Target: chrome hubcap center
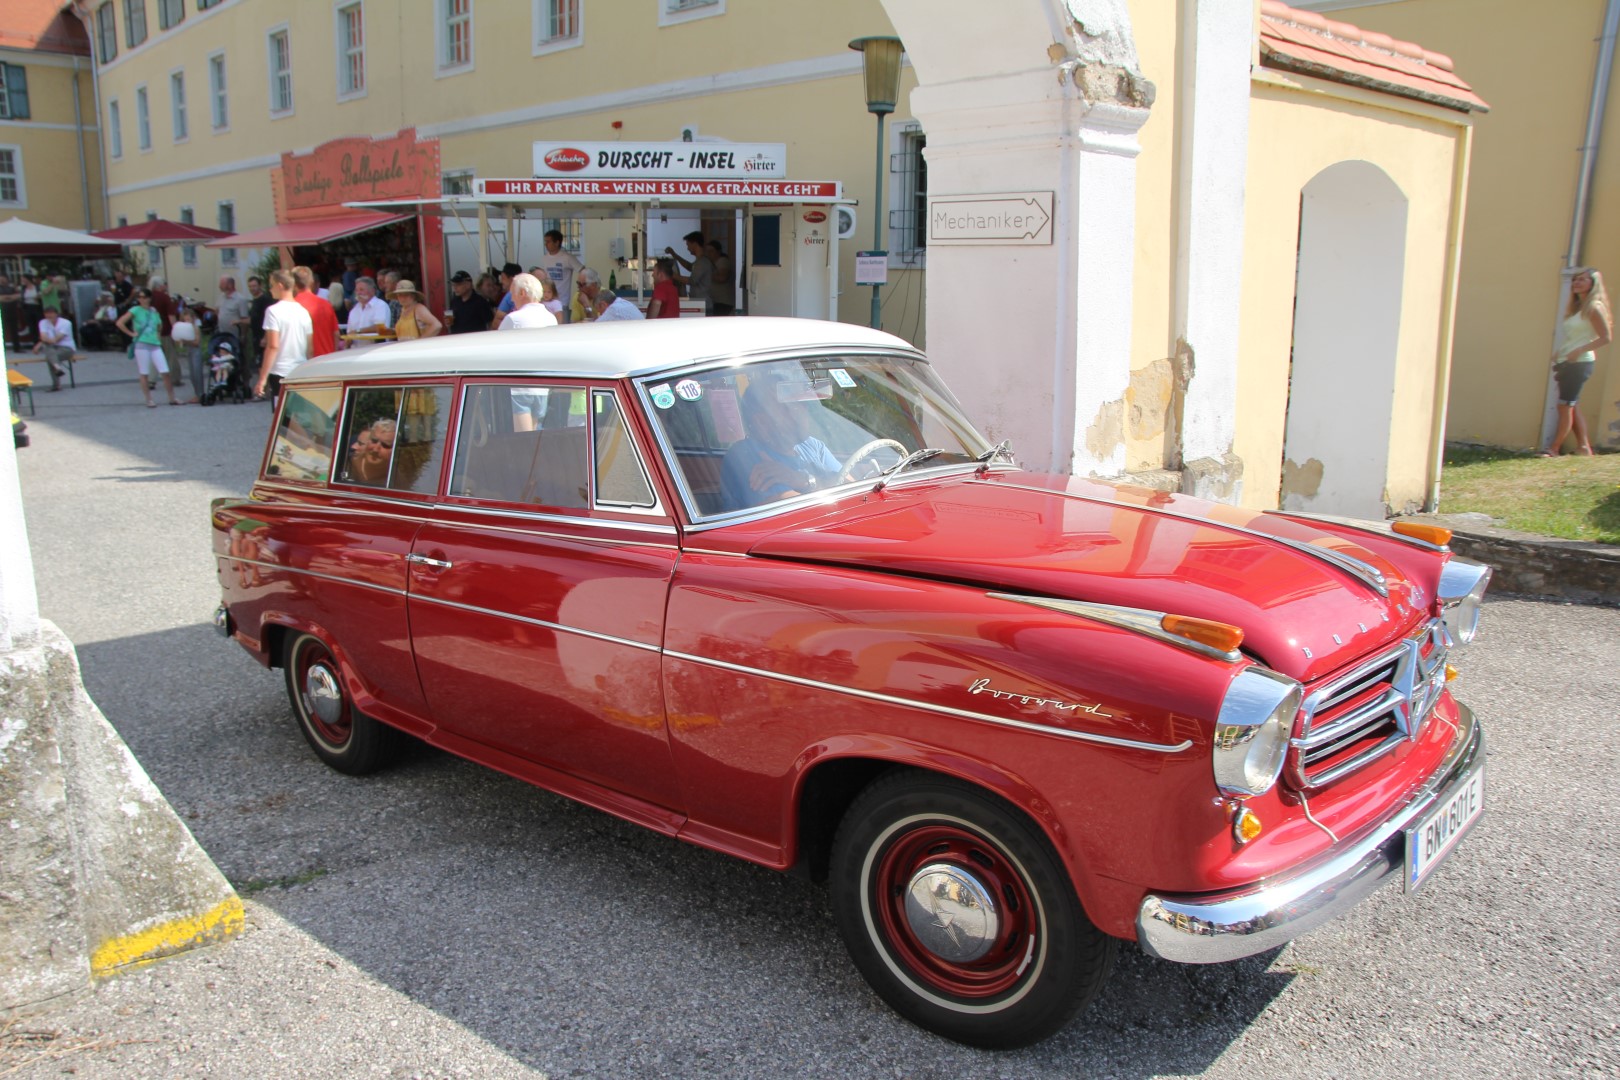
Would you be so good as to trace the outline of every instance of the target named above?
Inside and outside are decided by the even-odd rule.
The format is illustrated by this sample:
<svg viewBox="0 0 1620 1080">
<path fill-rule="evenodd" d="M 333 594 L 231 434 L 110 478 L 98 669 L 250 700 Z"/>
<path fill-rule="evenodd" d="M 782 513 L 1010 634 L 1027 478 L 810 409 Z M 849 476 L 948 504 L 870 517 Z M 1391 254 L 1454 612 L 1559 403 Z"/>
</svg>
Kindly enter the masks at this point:
<svg viewBox="0 0 1620 1080">
<path fill-rule="evenodd" d="M 994 898 L 982 881 L 960 867 L 945 863 L 932 863 L 917 870 L 908 884 L 905 907 L 907 920 L 918 943 L 948 963 L 967 964 L 982 958 L 991 948 L 999 932 L 999 919 Z"/>
<path fill-rule="evenodd" d="M 343 708 L 342 693 L 334 673 L 323 664 L 315 664 L 306 671 L 304 693 L 306 706 L 311 713 L 324 724 L 333 725 L 341 719 Z"/>
</svg>

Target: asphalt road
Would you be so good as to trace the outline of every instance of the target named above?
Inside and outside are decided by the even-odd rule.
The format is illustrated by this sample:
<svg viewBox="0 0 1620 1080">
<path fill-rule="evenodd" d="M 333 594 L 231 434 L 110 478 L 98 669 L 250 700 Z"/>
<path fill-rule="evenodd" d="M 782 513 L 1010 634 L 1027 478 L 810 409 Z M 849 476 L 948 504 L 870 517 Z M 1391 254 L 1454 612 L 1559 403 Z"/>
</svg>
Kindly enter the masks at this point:
<svg viewBox="0 0 1620 1080">
<path fill-rule="evenodd" d="M 1051 1041 L 1017 1053 L 976 1052 L 925 1034 L 895 1017 L 870 993 L 845 956 L 820 887 L 672 841 L 424 747 L 381 775 L 352 779 L 319 765 L 291 722 L 280 678 L 213 633 L 209 618 L 218 597 L 208 539 L 208 499 L 247 490 L 269 427 L 265 405 L 144 409 L 123 355 L 98 355 L 80 366 L 78 390 L 43 394 L 19 466 L 43 612 L 76 643 L 88 690 L 248 904 L 248 927 L 240 939 L 127 974 L 78 999 L 0 1027 L 0 1075 L 106 1078 L 207 1077 L 835 1076 L 848 1077 L 1394 1077 L 1595 1076 L 1620 1074 L 1620 902 L 1614 882 L 1620 874 L 1620 611 L 1519 600 L 1489 602 L 1481 640 L 1461 657 L 1459 689 L 1488 727 L 1487 817 L 1419 894 L 1384 889 L 1345 918 L 1270 955 L 1208 968 L 1177 967 L 1126 948 L 1102 1000 Z"/>
</svg>

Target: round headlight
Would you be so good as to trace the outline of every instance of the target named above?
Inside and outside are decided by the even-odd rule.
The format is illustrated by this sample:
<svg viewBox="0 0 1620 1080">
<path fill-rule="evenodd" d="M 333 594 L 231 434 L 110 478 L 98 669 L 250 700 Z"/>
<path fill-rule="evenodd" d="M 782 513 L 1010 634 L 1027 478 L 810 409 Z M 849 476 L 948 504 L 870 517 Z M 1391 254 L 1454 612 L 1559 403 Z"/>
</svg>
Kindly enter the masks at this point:
<svg viewBox="0 0 1620 1080">
<path fill-rule="evenodd" d="M 1466 644 L 1472 641 L 1477 633 L 1483 598 L 1492 574 L 1492 568 L 1487 565 L 1463 558 L 1452 557 L 1443 568 L 1437 590 L 1443 623 L 1448 634 L 1455 644 Z"/>
<path fill-rule="evenodd" d="M 1223 794 L 1242 798 L 1269 792 L 1277 780 L 1285 762 L 1290 734 L 1302 700 L 1303 690 L 1299 682 L 1261 667 L 1249 667 L 1235 676 L 1223 700 L 1215 727 L 1212 766 L 1216 785 Z"/>
</svg>

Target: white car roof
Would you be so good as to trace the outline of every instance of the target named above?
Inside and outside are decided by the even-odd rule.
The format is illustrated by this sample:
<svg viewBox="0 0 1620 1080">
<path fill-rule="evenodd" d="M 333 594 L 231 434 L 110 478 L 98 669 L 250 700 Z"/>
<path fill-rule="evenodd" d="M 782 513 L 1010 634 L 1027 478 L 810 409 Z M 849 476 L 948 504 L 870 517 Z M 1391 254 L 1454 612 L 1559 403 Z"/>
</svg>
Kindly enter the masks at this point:
<svg viewBox="0 0 1620 1080">
<path fill-rule="evenodd" d="M 648 374 L 704 362 L 783 351 L 898 350 L 920 356 L 912 345 L 890 334 L 853 324 L 798 318 L 745 316 L 632 321 L 449 335 L 362 347 L 317 358 L 300 365 L 287 380 L 296 382 L 470 374 L 550 374 L 608 378 Z"/>
</svg>

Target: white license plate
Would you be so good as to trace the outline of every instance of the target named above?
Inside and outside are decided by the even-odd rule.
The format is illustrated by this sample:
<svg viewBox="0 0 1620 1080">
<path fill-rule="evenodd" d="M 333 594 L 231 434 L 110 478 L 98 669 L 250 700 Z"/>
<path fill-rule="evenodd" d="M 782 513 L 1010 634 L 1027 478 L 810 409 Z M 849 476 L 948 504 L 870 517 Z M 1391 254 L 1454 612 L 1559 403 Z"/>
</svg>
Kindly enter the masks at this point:
<svg viewBox="0 0 1620 1080">
<path fill-rule="evenodd" d="M 1412 892 L 1419 888 L 1433 869 L 1439 865 L 1483 812 L 1484 778 L 1484 763 L 1482 759 L 1452 794 L 1406 830 L 1405 891 Z"/>
</svg>

